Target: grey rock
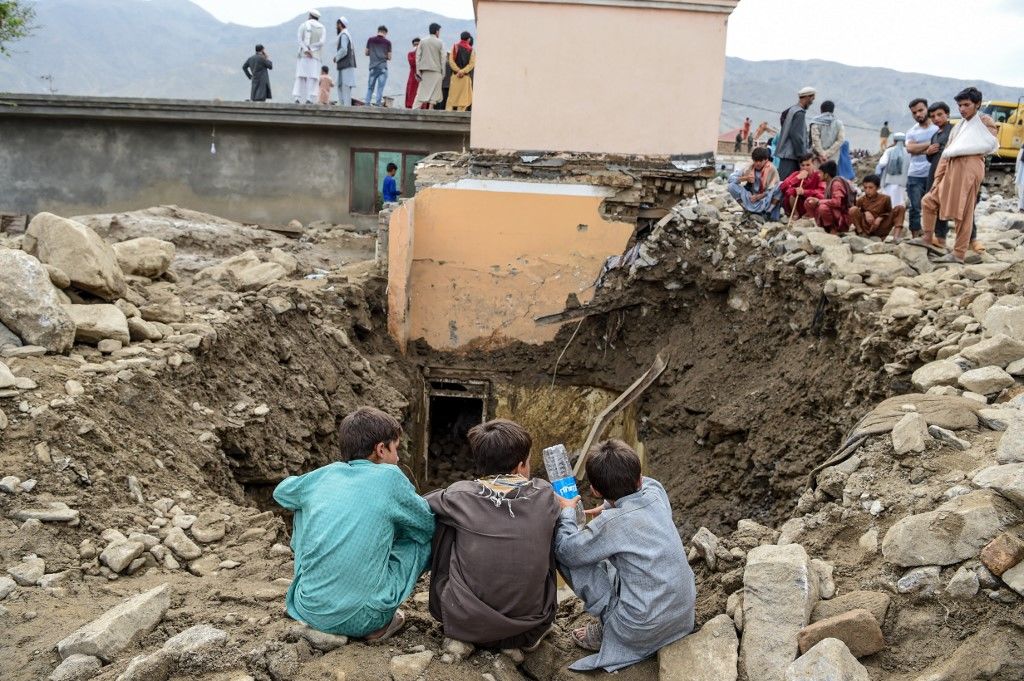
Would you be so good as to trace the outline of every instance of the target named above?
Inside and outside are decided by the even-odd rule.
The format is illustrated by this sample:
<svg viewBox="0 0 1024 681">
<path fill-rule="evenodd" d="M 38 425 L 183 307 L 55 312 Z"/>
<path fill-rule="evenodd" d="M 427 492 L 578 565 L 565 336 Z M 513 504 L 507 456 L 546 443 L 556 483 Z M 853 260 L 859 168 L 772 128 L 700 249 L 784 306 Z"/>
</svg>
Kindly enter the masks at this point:
<svg viewBox="0 0 1024 681">
<path fill-rule="evenodd" d="M 912 452 L 923 452 L 930 437 L 927 423 L 922 415 L 915 411 L 908 413 L 894 425 L 891 435 L 892 442 L 896 455 L 902 456 Z"/>
<path fill-rule="evenodd" d="M 1013 386 L 1015 382 L 1012 376 L 999 367 L 993 366 L 988 366 L 964 372 L 958 380 L 960 386 L 967 390 L 983 395 L 990 395 L 998 393 L 1004 389 Z"/>
<path fill-rule="evenodd" d="M 85 655 L 75 654 L 63 660 L 59 666 L 48 676 L 48 681 L 85 681 L 95 675 L 103 664 L 97 657 Z"/>
<path fill-rule="evenodd" d="M 1001 437 L 996 450 L 996 458 L 999 463 L 1011 463 L 1024 462 L 1024 420 L 1019 419 L 1011 421 Z"/>
<path fill-rule="evenodd" d="M 124 273 L 154 279 L 160 277 L 169 267 L 174 258 L 175 252 L 175 245 L 170 242 L 148 237 L 141 237 L 113 244 L 112 249 L 115 254 L 118 263 Z"/>
<path fill-rule="evenodd" d="M 956 385 L 959 378 L 965 371 L 955 362 L 947 359 L 930 362 L 917 369 L 912 375 L 911 382 L 915 389 L 925 392 L 936 386 L 949 386 Z"/>
<path fill-rule="evenodd" d="M 209 543 L 217 541 L 224 537 L 226 530 L 225 522 L 227 518 L 224 514 L 206 511 L 200 513 L 195 521 L 190 528 L 190 532 L 195 539 L 202 543 Z"/>
<path fill-rule="evenodd" d="M 23 344 L 20 338 L 4 324 L 0 323 L 0 348 L 13 347 L 21 347 Z"/>
<path fill-rule="evenodd" d="M 1006 431 L 1012 422 L 1019 421 L 1024 422 L 1024 414 L 1017 409 L 1005 408 L 983 408 L 978 410 L 978 417 L 982 424 L 986 427 L 996 431 Z"/>
<path fill-rule="evenodd" d="M 72 633 L 57 644 L 59 654 L 65 659 L 74 654 L 93 655 L 107 662 L 111 661 L 132 642 L 146 635 L 159 623 L 170 606 L 170 586 L 166 583 L 127 600 L 109 610 L 101 616 Z"/>
<path fill-rule="evenodd" d="M 815 605 L 811 618 L 812 623 L 840 615 L 853 610 L 863 609 L 870 611 L 879 624 L 883 624 L 891 602 L 889 594 L 883 592 L 865 591 L 854 591 L 828 600 L 820 601 Z"/>
<path fill-rule="evenodd" d="M 415 681 L 427 668 L 433 659 L 434 653 L 430 651 L 424 651 L 422 652 L 404 655 L 399 655 L 392 658 L 390 662 L 390 671 L 393 681 Z"/>
<path fill-rule="evenodd" d="M 101 553 L 99 557 L 99 561 L 116 573 L 121 573 L 137 558 L 145 551 L 145 547 L 141 542 L 131 541 L 127 541 L 110 544 Z"/>
<path fill-rule="evenodd" d="M 73 346 L 75 330 L 74 323 L 62 306 L 58 291 L 52 284 L 44 267 L 36 258 L 22 251 L 0 248 L 0 298 L 4 303 L 0 308 L 0 322 L 28 345 L 42 347 L 51 352 L 64 353 Z"/>
<path fill-rule="evenodd" d="M 174 658 L 161 649 L 148 655 L 139 655 L 133 658 L 122 673 L 117 677 L 116 681 L 167 681 L 170 677 L 174 667 Z"/>
<path fill-rule="evenodd" d="M 934 594 L 938 589 L 940 585 L 940 574 L 941 568 L 938 566 L 928 566 L 915 568 L 909 571 L 897 581 L 897 591 L 902 594 L 918 593 L 924 595 Z"/>
<path fill-rule="evenodd" d="M 311 647 L 322 652 L 328 652 L 344 646 L 348 643 L 348 638 L 344 636 L 331 634 L 319 631 L 303 624 L 296 624 L 289 628 L 287 635 L 289 640 L 296 640 L 303 639 L 309 643 Z"/>
<path fill-rule="evenodd" d="M 22 561 L 7 568 L 7 571 L 20 586 L 36 586 L 45 574 L 45 561 L 32 554 L 25 557 Z"/>
<path fill-rule="evenodd" d="M 179 558 L 186 561 L 190 561 L 199 558 L 202 554 L 202 550 L 190 539 L 185 534 L 181 528 L 175 527 L 170 530 L 165 538 L 163 543 Z"/>
<path fill-rule="evenodd" d="M 12 495 L 17 494 L 21 480 L 15 476 L 4 476 L 0 481 L 0 493 Z M 0 369 L 4 366 L 0 363 Z"/>
<path fill-rule="evenodd" d="M 717 562 L 716 552 L 719 543 L 718 538 L 709 530 L 705 527 L 700 527 L 691 540 L 691 542 L 697 550 L 698 555 L 703 557 L 709 568 L 714 572 Z"/>
<path fill-rule="evenodd" d="M 836 638 L 828 638 L 819 642 L 798 659 L 786 668 L 784 677 L 785 681 L 871 681 L 867 671 L 851 653 L 845 643 Z"/>
<path fill-rule="evenodd" d="M 960 438 L 952 431 L 934 425 L 928 427 L 928 433 L 935 439 L 950 445 L 962 451 L 965 451 L 970 448 L 970 442 Z"/>
<path fill-rule="evenodd" d="M 0 576 L 0 600 L 2 600 L 15 590 L 17 586 L 17 582 L 13 578 L 6 576 Z"/>
<path fill-rule="evenodd" d="M 1024 508 L 1024 462 L 991 466 L 979 472 L 973 479 L 974 484 L 979 487 L 994 490 L 1020 507 Z"/>
<path fill-rule="evenodd" d="M 1024 343 L 1014 339 L 1004 334 L 998 334 L 990 338 L 985 339 L 961 350 L 960 355 L 977 366 L 995 366 L 1003 368 L 1011 363 L 1024 358 Z"/>
<path fill-rule="evenodd" d="M 1003 582 L 1020 596 L 1024 596 L 1024 560 L 1015 566 L 1004 572 L 1001 576 Z"/>
<path fill-rule="evenodd" d="M 973 597 L 978 593 L 980 586 L 977 574 L 972 570 L 965 566 L 961 566 L 954 575 L 946 586 L 945 593 L 950 596 L 956 598 L 969 598 Z"/>
<path fill-rule="evenodd" d="M 131 341 L 157 341 L 162 339 L 163 335 L 155 324 L 147 321 L 139 317 L 131 317 L 127 319 L 127 324 L 129 335 Z"/>
<path fill-rule="evenodd" d="M 729 615 L 723 614 L 710 620 L 699 630 L 659 650 L 658 654 L 659 676 L 660 681 L 735 681 L 738 677 L 737 667 L 739 642 L 733 622 Z"/>
<path fill-rule="evenodd" d="M 887 532 L 882 543 L 882 554 L 887 561 L 905 567 L 928 565 L 951 565 L 977 556 L 985 545 L 1006 528 L 1020 521 L 1020 511 L 998 494 L 990 490 L 979 490 L 954 498 L 930 512 L 905 517 L 894 524 Z"/>
<path fill-rule="evenodd" d="M 1024 338 L 1024 301 L 1018 296 L 1008 296 L 998 300 L 985 312 L 982 323 L 987 333 L 994 335 L 1003 334 L 1013 338 Z"/>
<path fill-rule="evenodd" d="M 126 283 L 113 251 L 93 230 L 79 223 L 46 212 L 35 215 L 23 239 L 23 249 L 43 262 L 57 267 L 67 275 L 73 285 L 111 302 L 125 295 Z"/>
<path fill-rule="evenodd" d="M 742 662 L 750 681 L 782 681 L 785 668 L 798 656 L 798 632 L 806 626 L 818 595 L 816 577 L 805 550 L 798 544 L 788 544 L 784 546 L 759 545 L 748 553 L 744 574 L 743 627 L 741 654 Z"/>
<path fill-rule="evenodd" d="M 200 624 L 185 630 L 168 640 L 163 646 L 163 650 L 176 658 L 222 644 L 228 640 L 228 634 L 224 631 L 207 624 Z"/>
<path fill-rule="evenodd" d="M 127 345 L 130 341 L 127 320 L 123 313 L 115 305 L 107 304 L 98 304 L 94 305 L 66 305 L 65 309 L 76 325 L 75 339 L 79 342 L 95 344 L 104 339 L 115 339 Z"/>
</svg>

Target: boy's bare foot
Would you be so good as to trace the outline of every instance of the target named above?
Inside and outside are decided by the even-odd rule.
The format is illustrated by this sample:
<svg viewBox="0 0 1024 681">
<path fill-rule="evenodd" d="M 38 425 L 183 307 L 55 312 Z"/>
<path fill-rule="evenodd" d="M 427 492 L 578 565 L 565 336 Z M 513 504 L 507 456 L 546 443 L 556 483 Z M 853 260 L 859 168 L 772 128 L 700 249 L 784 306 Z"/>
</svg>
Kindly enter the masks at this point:
<svg viewBox="0 0 1024 681">
<path fill-rule="evenodd" d="M 396 612 L 391 621 L 387 626 L 368 635 L 363 640 L 368 644 L 373 644 L 382 642 L 388 639 L 400 630 L 405 622 L 405 617 L 403 612 L 400 610 Z"/>
<path fill-rule="evenodd" d="M 601 623 L 597 622 L 590 622 L 586 626 L 575 629 L 571 632 L 571 636 L 575 644 L 583 649 L 595 652 L 600 651 L 603 632 L 603 627 Z"/>
</svg>

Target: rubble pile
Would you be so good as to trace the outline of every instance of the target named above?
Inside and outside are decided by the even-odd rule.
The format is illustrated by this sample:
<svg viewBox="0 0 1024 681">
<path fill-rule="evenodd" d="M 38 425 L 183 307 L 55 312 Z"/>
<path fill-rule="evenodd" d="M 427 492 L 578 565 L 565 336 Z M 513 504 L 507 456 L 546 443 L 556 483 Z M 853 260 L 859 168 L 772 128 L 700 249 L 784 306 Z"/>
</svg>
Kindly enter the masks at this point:
<svg viewBox="0 0 1024 681">
<path fill-rule="evenodd" d="M 567 633 L 587 618 L 578 600 L 563 592 L 556 630 L 535 652 L 477 650 L 446 641 L 426 608 L 426 577 L 406 607 L 408 625 L 396 638 L 376 647 L 317 632 L 287 618 L 282 607 L 293 569 L 286 519 L 274 513 L 268 496 L 277 480 L 331 461 L 337 417 L 363 402 L 407 416 L 414 364 L 396 357 L 383 329 L 383 281 L 370 261 L 371 245 L 331 227 L 295 239 L 167 206 L 137 213 L 69 219 L 37 215 L 23 236 L 0 235 L 0 624 L 9 635 L 0 644 L 3 678 L 59 681 L 428 679 L 566 681 L 583 678 L 564 669 L 579 653 Z M 798 337 L 767 338 L 813 366 L 814 382 L 787 369 L 764 366 L 765 385 L 836 386 L 834 403 L 805 393 L 818 433 L 796 424 L 799 405 L 771 405 L 793 395 L 754 391 L 780 434 L 756 461 L 736 455 L 759 444 L 748 416 L 724 402 L 709 406 L 673 392 L 700 359 L 679 354 L 648 398 L 644 433 L 654 474 L 664 479 L 675 502 L 695 495 L 685 480 L 671 478 L 674 451 L 653 452 L 685 437 L 709 458 L 701 466 L 729 471 L 706 492 L 747 516 L 681 516 L 703 507 L 681 503 L 680 528 L 698 579 L 698 631 L 615 678 L 684 681 L 921 681 L 1024 678 L 1024 223 L 995 195 L 978 205 L 980 238 L 989 248 L 976 265 L 943 268 L 931 264 L 924 249 L 825 233 L 810 224 L 746 224 L 717 180 L 696 197 L 679 204 L 638 238 L 621 265 L 605 274 L 573 348 L 574 323 L 535 356 L 537 366 L 564 355 L 559 378 L 603 372 L 610 387 L 630 382 L 641 361 L 618 368 L 601 364 L 624 325 L 649 336 L 638 353 L 655 352 L 678 327 L 660 326 L 689 314 L 756 336 L 758 315 L 774 306 L 773 325 Z M 755 504 L 732 479 L 770 479 Z M 813 450 L 813 464 L 787 455 L 802 446 Z"/>
</svg>

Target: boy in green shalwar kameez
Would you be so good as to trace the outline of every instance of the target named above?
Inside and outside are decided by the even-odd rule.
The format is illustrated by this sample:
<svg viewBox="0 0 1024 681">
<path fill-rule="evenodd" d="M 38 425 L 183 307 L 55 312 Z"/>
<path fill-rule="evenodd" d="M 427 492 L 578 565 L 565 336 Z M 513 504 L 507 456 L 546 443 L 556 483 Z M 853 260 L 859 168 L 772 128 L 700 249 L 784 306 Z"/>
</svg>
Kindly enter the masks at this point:
<svg viewBox="0 0 1024 681">
<path fill-rule="evenodd" d="M 429 567 L 434 520 L 428 505 L 397 466 L 401 425 L 392 417 L 371 407 L 363 407 L 344 418 L 338 431 L 342 462 L 333 463 L 304 475 L 288 477 L 275 488 L 274 499 L 283 507 L 294 511 L 292 541 L 295 575 L 286 598 L 288 615 L 324 632 L 381 641 L 400 629 L 405 619 L 397 607 L 410 595 L 419 576 Z"/>
</svg>

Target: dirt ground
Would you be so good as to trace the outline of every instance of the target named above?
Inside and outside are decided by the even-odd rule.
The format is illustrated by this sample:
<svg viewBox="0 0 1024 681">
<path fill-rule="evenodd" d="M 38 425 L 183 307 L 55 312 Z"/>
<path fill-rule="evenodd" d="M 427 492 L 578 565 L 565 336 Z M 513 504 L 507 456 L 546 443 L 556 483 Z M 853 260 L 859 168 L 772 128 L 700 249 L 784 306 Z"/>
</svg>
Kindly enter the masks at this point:
<svg viewBox="0 0 1024 681">
<path fill-rule="evenodd" d="M 321 227 L 294 238 L 169 206 L 136 213 L 81 218 L 109 241 L 152 235 L 178 246 L 170 281 L 130 283 L 143 298 L 152 286 L 171 287 L 185 308 L 184 330 L 199 337 L 195 348 L 168 341 L 134 343 L 111 356 L 78 344 L 70 357 L 26 357 L 7 360 L 15 375 L 32 379 L 39 387 L 0 400 L 10 424 L 0 432 L 0 473 L 37 481 L 31 492 L 0 496 L 0 562 L 9 567 L 30 552 L 45 560 L 47 574 L 61 574 L 50 587 L 19 588 L 0 603 L 0 678 L 45 679 L 60 662 L 55 643 L 129 596 L 169 582 L 172 607 L 154 631 L 132 644 L 92 678 L 114 681 L 138 653 L 151 653 L 171 636 L 199 623 L 227 631 L 226 645 L 167 671 L 173 681 L 265 679 L 388 680 L 393 656 L 427 649 L 437 654 L 422 678 L 562 681 L 584 678 L 563 668 L 579 655 L 565 633 L 583 617 L 578 600 L 562 602 L 557 633 L 520 664 L 499 651 L 478 651 L 461 663 L 443 660 L 443 633 L 425 609 L 425 580 L 407 606 L 410 626 L 384 646 L 354 643 L 323 653 L 296 636 L 283 610 L 283 595 L 292 574 L 287 518 L 276 511 L 269 494 L 278 481 L 332 461 L 339 418 L 358 405 L 373 403 L 409 423 L 417 372 L 425 365 L 488 369 L 519 385 L 549 383 L 558 357 L 558 383 L 623 390 L 663 351 L 670 366 L 638 404 L 641 437 L 648 454 L 649 473 L 666 484 L 684 543 L 703 525 L 719 535 L 727 569 L 711 571 L 698 560 L 698 625 L 725 610 L 727 597 L 742 585 L 742 553 L 760 543 L 732 533 L 741 518 L 777 528 L 798 511 L 818 514 L 799 530 L 799 540 L 811 555 L 834 564 L 837 590 L 886 589 L 900 576 L 875 552 L 864 552 L 858 540 L 871 528 L 883 533 L 900 514 L 940 495 L 992 453 L 996 440 L 983 428 L 960 434 L 973 443 L 966 453 L 930 448 L 912 466 L 926 470 L 917 496 L 908 495 L 908 460 L 898 461 L 884 438 L 865 444 L 858 473 L 890 511 L 882 518 L 849 513 L 832 503 L 800 501 L 808 473 L 844 441 L 850 429 L 874 404 L 906 387 L 883 369 L 901 341 L 898 328 L 878 331 L 876 309 L 863 302 L 823 299 L 821 281 L 805 278 L 749 247 L 735 247 L 733 275 L 712 264 L 722 245 L 713 226 L 696 227 L 675 249 L 692 267 L 659 266 L 634 277 L 614 274 L 596 300 L 614 309 L 565 326 L 553 342 L 539 348 L 515 344 L 451 355 L 416 346 L 403 358 L 387 337 L 383 305 L 386 282 L 371 262 L 374 241 L 340 226 Z M 968 660 L 979 646 L 1017 653 L 1024 628 L 1020 608 L 984 598 L 962 601 L 894 594 L 884 627 L 891 646 L 864 661 L 874 679 L 913 680 L 954 653 Z M 202 545 L 203 557 L 185 567 L 148 554 L 133 574 L 116 574 L 96 560 L 113 532 L 157 535 L 184 516 L 219 515 L 224 535 Z M 199 270 L 250 250 L 274 249 L 296 256 L 300 273 L 256 291 L 239 292 L 196 277 Z M 79 523 L 21 523 L 15 512 L 59 501 L 80 512 Z M 614 675 L 622 681 L 657 679 L 656 659 Z M 937 675 L 929 679 L 1010 678 L 1004 669 L 992 676 Z M 409 465 L 416 442 L 405 441 L 402 458 Z M 69 395 L 68 380 L 82 383 L 84 394 Z"/>
</svg>

